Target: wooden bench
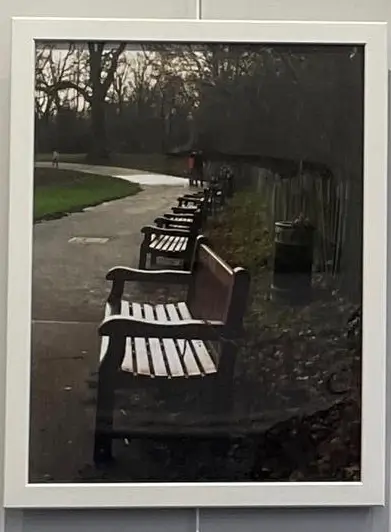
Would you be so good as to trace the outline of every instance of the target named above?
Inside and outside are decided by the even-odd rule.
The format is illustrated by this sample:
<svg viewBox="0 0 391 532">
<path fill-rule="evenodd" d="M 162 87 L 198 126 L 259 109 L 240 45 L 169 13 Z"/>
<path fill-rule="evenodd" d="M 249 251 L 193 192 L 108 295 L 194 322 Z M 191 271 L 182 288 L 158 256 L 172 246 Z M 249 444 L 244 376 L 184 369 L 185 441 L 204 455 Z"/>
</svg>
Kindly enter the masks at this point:
<svg viewBox="0 0 391 532">
<path fill-rule="evenodd" d="M 207 380 L 211 385 L 213 401 L 207 404 L 213 416 L 229 412 L 232 405 L 234 367 L 239 338 L 243 335 L 242 319 L 246 309 L 249 287 L 249 273 L 241 267 L 233 269 L 214 253 L 206 243 L 204 237 L 198 237 L 191 271 L 153 270 L 138 270 L 122 267 L 116 267 L 109 271 L 106 277 L 112 284 L 111 292 L 106 305 L 105 317 L 99 328 L 99 333 L 102 337 L 99 361 L 94 456 L 95 463 L 111 459 L 113 438 L 151 436 L 151 422 L 143 427 L 133 422 L 131 428 L 114 427 L 113 420 L 115 405 L 116 390 L 129 387 L 135 378 L 150 382 L 167 382 L 170 390 L 179 383 L 185 384 L 198 379 L 200 383 Z M 187 288 L 187 298 L 181 302 L 156 304 L 129 302 L 122 298 L 126 282 L 169 284 L 184 284 Z M 172 434 L 180 434 L 180 429 L 175 423 L 170 430 Z"/>
<path fill-rule="evenodd" d="M 155 223 L 160 227 L 168 227 L 187 228 L 196 232 L 201 231 L 203 220 L 203 215 L 201 210 L 197 209 L 193 211 L 188 213 L 164 213 L 162 216 L 155 219 Z"/>
<path fill-rule="evenodd" d="M 196 206 L 200 208 L 204 208 L 207 214 L 213 214 L 220 208 L 224 206 L 227 197 L 226 188 L 222 180 L 218 179 L 218 180 L 211 182 L 208 187 L 204 189 L 202 193 L 200 192 L 192 194 L 185 194 L 179 198 L 178 197 L 179 206 L 183 207 Z"/>
<path fill-rule="evenodd" d="M 169 221 L 171 227 L 180 229 L 191 228 L 197 233 L 200 233 L 202 229 L 204 220 L 200 211 L 189 213 L 165 213 L 162 217 L 158 218 L 155 221 L 156 224 L 162 223 L 167 224 L 167 221 Z M 159 219 L 163 217 L 163 221 Z"/>
<path fill-rule="evenodd" d="M 190 225 L 194 222 L 194 214 L 195 214 L 200 211 L 196 211 L 196 213 L 180 213 L 176 214 L 172 213 L 166 213 L 162 216 L 171 220 L 174 222 L 178 221 L 180 222 L 184 222 Z M 202 218 L 201 220 L 200 224 L 201 222 L 202 224 Z"/>
<path fill-rule="evenodd" d="M 195 196 L 186 194 L 177 198 L 179 208 L 180 207 L 191 205 L 195 206 L 198 208 L 202 208 L 202 207 L 205 203 L 207 201 L 205 197 Z"/>
<path fill-rule="evenodd" d="M 146 269 L 148 256 L 150 257 L 150 266 L 155 266 L 158 257 L 164 257 L 182 261 L 184 269 L 189 269 L 194 249 L 195 241 L 200 229 L 201 223 L 198 216 L 193 216 L 190 223 L 179 219 L 173 219 L 162 216 L 154 220 L 157 225 L 144 226 L 140 231 L 145 235 L 140 247 L 139 262 L 139 269 Z"/>
<path fill-rule="evenodd" d="M 215 209 L 215 190 L 211 188 L 203 190 L 202 194 L 185 194 L 177 198 L 178 204 L 179 207 L 186 208 L 195 207 L 201 210 L 204 214 L 204 218 L 209 214 L 213 213 Z"/>
<path fill-rule="evenodd" d="M 186 206 L 175 206 L 171 207 L 171 209 L 172 213 L 176 216 L 193 217 L 198 211 L 201 215 L 202 222 L 203 221 L 207 218 L 207 213 L 203 205 L 199 206 L 193 205 L 188 205 Z"/>
</svg>

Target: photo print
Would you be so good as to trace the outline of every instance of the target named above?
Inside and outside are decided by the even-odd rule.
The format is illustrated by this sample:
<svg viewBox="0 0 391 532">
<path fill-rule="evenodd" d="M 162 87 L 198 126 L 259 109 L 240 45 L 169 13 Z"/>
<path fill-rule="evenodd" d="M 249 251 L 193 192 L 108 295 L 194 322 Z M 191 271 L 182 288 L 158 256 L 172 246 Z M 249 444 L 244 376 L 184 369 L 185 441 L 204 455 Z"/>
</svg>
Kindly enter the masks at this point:
<svg viewBox="0 0 391 532">
<path fill-rule="evenodd" d="M 29 481 L 33 483 L 200 482 L 348 482 L 361 481 L 361 436 L 364 78 L 364 45 L 213 43 L 37 41 L 35 55 L 34 210 L 33 241 Z"/>
</svg>

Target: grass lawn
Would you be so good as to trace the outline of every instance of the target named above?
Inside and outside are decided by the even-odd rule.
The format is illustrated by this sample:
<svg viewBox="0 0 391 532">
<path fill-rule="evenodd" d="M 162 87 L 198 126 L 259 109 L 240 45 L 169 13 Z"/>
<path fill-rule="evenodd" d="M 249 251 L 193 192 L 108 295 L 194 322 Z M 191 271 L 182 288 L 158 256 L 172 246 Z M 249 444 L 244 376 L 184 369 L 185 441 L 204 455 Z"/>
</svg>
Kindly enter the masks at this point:
<svg viewBox="0 0 391 532">
<path fill-rule="evenodd" d="M 115 178 L 67 170 L 47 168 L 36 168 L 34 175 L 34 221 L 57 218 L 67 215 L 68 213 L 81 211 L 85 208 L 138 193 L 142 189 L 138 184 Z"/>
<path fill-rule="evenodd" d="M 183 177 L 186 169 L 186 162 L 185 157 L 174 157 L 159 153 L 153 154 L 137 154 L 113 153 L 110 158 L 106 163 L 102 163 L 103 166 L 115 166 L 119 167 L 139 170 L 147 172 L 159 173 L 176 176 Z M 81 164 L 86 163 L 86 154 L 60 154 L 60 162 L 75 163 Z M 36 154 L 36 161 L 41 162 L 51 161 L 52 154 Z"/>
</svg>

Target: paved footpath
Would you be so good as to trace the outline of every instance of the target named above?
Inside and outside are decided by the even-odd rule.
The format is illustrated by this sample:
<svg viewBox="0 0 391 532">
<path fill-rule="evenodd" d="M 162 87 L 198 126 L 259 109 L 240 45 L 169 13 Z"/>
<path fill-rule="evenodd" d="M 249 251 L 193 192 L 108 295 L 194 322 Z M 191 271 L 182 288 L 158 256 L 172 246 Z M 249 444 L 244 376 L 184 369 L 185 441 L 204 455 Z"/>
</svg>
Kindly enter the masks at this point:
<svg viewBox="0 0 391 532">
<path fill-rule="evenodd" d="M 87 382 L 91 372 L 96 371 L 99 345 L 96 326 L 101 321 L 109 286 L 104 277 L 109 268 L 118 265 L 137 267 L 139 248 L 142 237 L 140 230 L 142 226 L 152 223 L 155 217 L 169 211 L 179 195 L 183 193 L 183 186 L 146 186 L 138 195 L 111 202 L 56 220 L 42 222 L 34 226 L 34 242 L 32 358 L 32 404 L 30 451 L 30 477 L 32 481 L 77 481 L 80 477 L 80 471 L 91 462 L 93 419 L 93 408 L 86 408 L 85 403 L 90 393 Z M 82 243 L 68 242 L 74 237 L 93 237 L 103 239 L 95 243 Z"/>
<path fill-rule="evenodd" d="M 99 175 L 104 175 L 118 178 L 143 185 L 177 186 L 188 187 L 188 179 L 183 177 L 178 177 L 169 175 L 152 173 L 150 172 L 118 167 L 112 167 L 96 165 L 92 165 L 73 163 L 68 163 L 64 162 L 59 165 L 60 169 L 77 171 Z M 38 162 L 34 165 L 39 168 L 47 168 L 52 167 L 51 162 Z"/>
</svg>

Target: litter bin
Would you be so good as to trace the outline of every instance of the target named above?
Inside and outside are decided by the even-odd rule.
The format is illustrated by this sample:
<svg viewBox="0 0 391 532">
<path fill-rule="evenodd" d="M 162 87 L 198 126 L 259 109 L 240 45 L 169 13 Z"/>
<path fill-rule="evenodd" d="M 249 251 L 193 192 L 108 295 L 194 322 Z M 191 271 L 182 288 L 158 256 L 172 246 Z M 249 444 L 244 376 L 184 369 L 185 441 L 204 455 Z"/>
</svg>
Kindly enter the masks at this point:
<svg viewBox="0 0 391 532">
<path fill-rule="evenodd" d="M 312 277 L 314 229 L 312 225 L 302 222 L 297 223 L 292 221 L 280 221 L 275 223 L 274 256 L 274 262 L 273 277 L 271 295 L 273 300 L 293 304 L 304 304 L 311 299 Z"/>
</svg>

